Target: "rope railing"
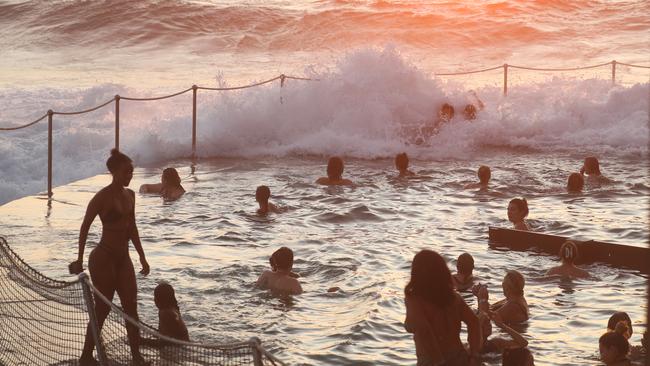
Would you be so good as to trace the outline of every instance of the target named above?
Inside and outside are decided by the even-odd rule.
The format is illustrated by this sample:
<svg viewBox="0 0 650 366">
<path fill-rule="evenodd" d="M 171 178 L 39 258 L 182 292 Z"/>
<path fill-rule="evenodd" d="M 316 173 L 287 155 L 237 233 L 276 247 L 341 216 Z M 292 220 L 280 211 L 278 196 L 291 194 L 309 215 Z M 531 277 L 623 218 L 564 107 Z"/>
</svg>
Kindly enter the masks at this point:
<svg viewBox="0 0 650 366">
<path fill-rule="evenodd" d="M 186 93 L 191 90 L 193 95 L 192 100 L 192 160 L 196 160 L 197 104 L 197 90 L 220 91 L 230 91 L 246 89 L 264 85 L 280 80 L 280 87 L 284 87 L 286 79 L 305 81 L 321 81 L 316 79 L 281 74 L 275 77 L 255 83 L 241 86 L 227 87 L 210 87 L 193 85 L 189 88 L 172 94 L 155 97 L 126 97 L 115 94 L 114 98 L 94 107 L 80 111 L 66 112 L 48 110 L 46 114 L 34 121 L 23 125 L 12 127 L 0 127 L 0 131 L 13 131 L 22 129 L 32 126 L 48 117 L 48 197 L 52 197 L 52 115 L 76 115 L 88 113 L 97 110 L 115 102 L 115 148 L 119 149 L 119 134 L 120 100 L 135 101 L 156 101 L 175 97 Z M 508 80 L 508 68 L 525 70 L 547 72 L 577 71 L 596 68 L 611 65 L 612 84 L 616 85 L 616 66 L 620 65 L 628 67 L 650 69 L 650 66 L 622 63 L 614 60 L 610 62 L 582 67 L 566 68 L 538 68 L 525 66 L 504 64 L 502 65 L 478 70 L 442 73 L 436 73 L 435 76 L 453 76 L 475 74 L 503 69 L 503 95 L 507 96 Z M 282 96 L 279 101 L 283 103 Z"/>
</svg>

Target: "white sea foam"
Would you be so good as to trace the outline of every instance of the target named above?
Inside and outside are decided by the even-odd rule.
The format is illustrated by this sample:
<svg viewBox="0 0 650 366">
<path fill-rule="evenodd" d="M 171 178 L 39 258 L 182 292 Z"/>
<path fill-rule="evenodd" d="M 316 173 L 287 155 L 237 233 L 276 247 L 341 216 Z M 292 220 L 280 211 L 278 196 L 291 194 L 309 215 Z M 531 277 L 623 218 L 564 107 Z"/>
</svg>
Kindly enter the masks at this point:
<svg viewBox="0 0 650 366">
<path fill-rule="evenodd" d="M 460 84 L 435 78 L 411 64 L 393 48 L 356 50 L 341 57 L 335 65 L 323 72 L 306 69 L 306 75 L 321 81 L 288 80 L 282 89 L 277 83 L 235 92 L 199 92 L 198 123 L 198 154 L 202 157 L 224 156 L 249 157 L 264 155 L 282 156 L 299 154 L 340 155 L 361 158 L 390 157 L 401 150 L 421 159 L 471 158 L 487 148 L 520 148 L 545 151 L 568 150 L 589 154 L 622 153 L 645 158 L 648 145 L 648 109 L 649 83 L 614 87 L 606 80 L 574 80 L 559 78 L 511 87 L 505 99 L 500 88 L 491 86 L 475 89 L 485 106 L 474 122 L 462 120 L 460 110 L 471 98 L 467 89 Z M 188 157 L 191 152 L 191 93 L 170 100 L 157 102 L 121 102 L 121 149 L 133 157 L 137 164 L 156 164 L 172 159 Z M 114 141 L 114 106 L 110 105 L 98 111 L 77 117 L 54 116 L 54 184 L 58 185 L 103 172 L 105 159 Z M 47 159 L 47 121 L 29 128 L 0 134 L 0 203 L 45 190 L 46 185 Z M 69 91 L 56 89 L 0 91 L 0 99 L 9 102 L 10 108 L 0 112 L 0 126 L 16 125 L 27 116 L 38 116 L 50 108 L 60 111 L 85 109 L 110 99 L 115 95 L 143 96 L 161 94 L 154 90 L 138 90 L 121 85 L 105 84 L 90 89 Z M 456 117 L 425 145 L 413 145 L 414 137 L 404 133 L 407 127 L 431 121 L 446 100 L 456 107 Z"/>
</svg>

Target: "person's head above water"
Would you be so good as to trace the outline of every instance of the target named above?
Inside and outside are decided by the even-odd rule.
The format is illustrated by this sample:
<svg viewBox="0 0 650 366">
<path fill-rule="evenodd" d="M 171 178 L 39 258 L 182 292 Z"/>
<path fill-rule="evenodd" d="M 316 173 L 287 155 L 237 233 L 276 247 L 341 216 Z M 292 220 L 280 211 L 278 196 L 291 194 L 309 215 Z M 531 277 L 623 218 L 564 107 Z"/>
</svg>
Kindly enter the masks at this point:
<svg viewBox="0 0 650 366">
<path fill-rule="evenodd" d="M 327 169 L 327 175 L 330 180 L 342 180 L 342 174 L 344 170 L 344 165 L 343 160 L 339 157 L 334 156 L 330 158 L 328 162 Z"/>
<path fill-rule="evenodd" d="M 444 103 L 441 107 L 440 111 L 439 112 L 439 119 L 446 122 L 450 121 L 454 116 L 455 112 L 454 107 L 447 103 Z"/>
<path fill-rule="evenodd" d="M 626 312 L 616 312 L 609 318 L 607 327 L 609 331 L 615 331 L 615 330 L 619 322 L 624 322 L 627 328 L 625 333 L 620 333 L 625 336 L 627 340 L 632 336 L 633 332 L 632 324 L 631 319 Z"/>
<path fill-rule="evenodd" d="M 176 169 L 171 167 L 163 170 L 161 181 L 164 186 L 179 187 L 181 187 L 181 179 Z"/>
<path fill-rule="evenodd" d="M 459 274 L 464 274 L 468 275 L 472 274 L 472 272 L 474 268 L 474 260 L 470 253 L 463 253 L 458 257 L 457 264 L 457 270 Z"/>
<path fill-rule="evenodd" d="M 472 120 L 476 119 L 477 109 L 473 104 L 467 104 L 463 110 L 463 115 L 466 120 Z"/>
<path fill-rule="evenodd" d="M 292 250 L 286 247 L 282 247 L 275 251 L 272 255 L 270 261 L 273 270 L 287 271 L 291 271 L 293 266 L 293 262 L 294 256 Z"/>
<path fill-rule="evenodd" d="M 487 166 L 481 165 L 483 166 L 480 166 L 477 173 L 478 175 L 479 180 L 482 185 L 486 185 L 488 184 L 490 179 L 491 179 L 491 171 L 489 167 Z"/>
<path fill-rule="evenodd" d="M 133 176 L 133 172 L 134 168 L 131 159 L 126 155 L 120 152 L 116 149 L 111 149 L 111 156 L 107 159 L 106 164 L 109 171 L 113 177 L 113 181 L 123 186 L 128 186 Z"/>
<path fill-rule="evenodd" d="M 581 171 L 588 175 L 601 175 L 598 158 L 592 156 L 590 157 L 585 158 L 582 170 Z"/>
<path fill-rule="evenodd" d="M 502 356 L 502 366 L 534 366 L 534 359 L 532 354 L 528 348 L 524 347 L 525 348 L 504 349 Z"/>
<path fill-rule="evenodd" d="M 271 193 L 269 187 L 264 185 L 262 185 L 257 187 L 255 197 L 256 197 L 256 201 L 260 203 L 261 204 L 267 204 L 269 200 Z"/>
<path fill-rule="evenodd" d="M 508 217 L 509 221 L 513 222 L 518 222 L 523 220 L 528 215 L 529 211 L 527 202 L 525 198 L 515 198 L 510 201 L 508 207 Z"/>
<path fill-rule="evenodd" d="M 454 298 L 454 288 L 452 280 L 452 276 L 443 257 L 434 251 L 424 249 L 415 255 L 412 262 L 410 280 L 405 289 L 405 296 L 417 296 L 435 305 L 442 307 L 451 303 Z"/>
<path fill-rule="evenodd" d="M 568 178 L 567 187 L 568 192 L 580 192 L 583 190 L 584 184 L 584 178 L 582 174 L 576 173 L 571 173 Z"/>
<path fill-rule="evenodd" d="M 573 264 L 578 256 L 578 248 L 575 242 L 569 240 L 563 243 L 560 248 L 559 255 L 560 259 L 565 263 Z"/>
<path fill-rule="evenodd" d="M 154 291 L 154 300 L 156 307 L 160 309 L 165 309 L 172 308 L 179 309 L 178 304 L 173 287 L 170 284 L 163 282 L 156 287 Z"/>
<path fill-rule="evenodd" d="M 621 321 L 616 326 L 614 331 L 608 331 L 599 338 L 599 351 L 601 360 L 607 365 L 615 363 L 626 358 L 630 350 L 630 346 L 628 341 L 624 334 L 629 331 L 625 321 Z"/>
<path fill-rule="evenodd" d="M 502 287 L 504 294 L 506 298 L 515 297 L 519 297 L 524 295 L 525 278 L 521 273 L 515 270 L 509 270 L 506 274 L 504 278 L 502 283 Z"/>
<path fill-rule="evenodd" d="M 400 153 L 396 155 L 395 160 L 395 165 L 397 169 L 401 172 L 407 170 L 409 165 L 409 159 L 406 153 Z"/>
</svg>

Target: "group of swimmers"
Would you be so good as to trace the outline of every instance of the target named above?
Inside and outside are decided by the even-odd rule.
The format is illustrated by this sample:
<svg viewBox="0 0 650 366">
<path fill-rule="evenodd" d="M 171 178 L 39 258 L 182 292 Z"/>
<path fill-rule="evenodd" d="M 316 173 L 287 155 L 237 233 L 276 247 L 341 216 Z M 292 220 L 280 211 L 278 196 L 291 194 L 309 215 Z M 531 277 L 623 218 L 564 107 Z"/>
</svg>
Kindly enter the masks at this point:
<svg viewBox="0 0 650 366">
<path fill-rule="evenodd" d="M 523 291 L 525 280 L 519 271 L 511 270 L 506 273 L 502 285 L 505 298 L 490 305 L 487 285 L 475 283 L 473 258 L 467 252 L 460 256 L 457 263 L 458 273 L 452 276 L 443 257 L 431 250 L 422 250 L 413 258 L 410 281 L 405 289 L 406 315 L 405 328 L 413 334 L 419 365 L 467 365 L 479 362 L 481 353 L 499 351 L 503 353 L 503 365 L 533 365 L 533 358 L 527 348 L 527 341 L 508 325 L 528 320 L 528 307 Z M 116 291 L 126 314 L 137 320 L 137 287 L 134 268 L 129 253 L 128 242 L 132 241 L 139 256 L 143 275 L 149 274 L 150 269 L 140 240 L 135 218 L 135 193 L 127 188 L 133 176 L 133 163 L 129 157 L 114 149 L 106 164 L 112 176 L 112 182 L 97 193 L 88 205 L 80 231 L 78 258 L 68 266 L 71 273 L 77 274 L 83 271 L 83 254 L 90 225 L 98 215 L 102 223 L 102 235 L 99 243 L 89 256 L 88 267 L 93 284 L 107 299 L 112 300 Z M 269 259 L 270 269 L 262 273 L 256 283 L 259 287 L 287 294 L 299 294 L 303 292 L 298 274 L 293 272 L 293 251 L 283 246 L 273 253 Z M 154 301 L 159 310 L 159 332 L 166 336 L 182 340 L 189 340 L 189 334 L 183 321 L 173 288 L 169 283 L 160 283 L 154 291 Z M 630 347 L 623 335 L 632 332 L 628 316 L 628 323 L 614 326 L 613 330 L 600 338 L 601 359 L 608 365 L 629 365 L 628 354 Z M 177 199 L 185 192 L 177 171 L 172 168 L 166 168 L 159 184 L 143 184 L 139 192 L 160 194 L 166 199 Z M 587 277 L 589 273 L 573 265 L 578 249 L 574 242 L 566 242 L 560 250 L 561 265 L 550 270 L 547 275 L 559 275 L 571 277 Z M 327 177 L 320 177 L 315 183 L 326 185 L 353 185 L 351 181 L 342 177 L 344 167 L 342 158 L 331 157 L 327 167 Z M 526 199 L 513 199 L 508 206 L 508 217 L 516 229 L 529 230 L 525 218 L 529 212 Z M 139 350 L 141 342 L 138 327 L 126 322 L 127 336 L 134 365 L 147 365 Z M 269 202 L 271 192 L 267 186 L 258 186 L 255 195 L 261 215 L 280 211 L 277 206 Z M 93 356 L 94 342 L 89 324 L 79 365 L 97 365 Z M 401 178 L 413 176 L 407 154 L 396 155 L 395 164 Z M 580 173 L 592 177 L 601 177 L 596 158 L 587 158 Z M 101 301 L 95 301 L 96 320 L 100 330 L 111 308 Z M 478 298 L 478 313 L 470 309 L 457 291 L 469 290 Z M 480 187 L 487 187 L 491 174 L 489 167 L 481 166 L 478 171 Z M 491 333 L 491 321 L 509 335 L 512 339 L 488 338 Z M 465 348 L 459 338 L 461 321 L 467 324 L 469 348 Z M 340 290 L 332 287 L 329 292 Z"/>
</svg>

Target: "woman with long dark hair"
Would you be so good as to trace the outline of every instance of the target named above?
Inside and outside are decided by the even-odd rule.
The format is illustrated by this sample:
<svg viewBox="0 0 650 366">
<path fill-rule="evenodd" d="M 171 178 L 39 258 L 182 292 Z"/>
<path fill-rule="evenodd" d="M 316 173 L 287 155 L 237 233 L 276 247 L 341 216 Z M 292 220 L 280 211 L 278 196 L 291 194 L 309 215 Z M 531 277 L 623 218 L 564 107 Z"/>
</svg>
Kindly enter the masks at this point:
<svg viewBox="0 0 650 366">
<path fill-rule="evenodd" d="M 479 321 L 476 315 L 454 289 L 451 274 L 444 259 L 435 251 L 423 250 L 415 255 L 412 263 L 410 280 L 405 289 L 406 316 L 405 325 L 407 331 L 413 334 L 418 361 L 417 366 L 438 365 L 471 365 L 480 363 L 479 353 L 482 339 Z M 469 355 L 460 339 L 461 321 L 467 325 L 469 349 Z"/>
<path fill-rule="evenodd" d="M 133 166 L 131 158 L 113 148 L 106 164 L 112 176 L 112 182 L 97 193 L 89 203 L 80 229 L 78 259 L 70 264 L 69 269 L 71 273 L 77 274 L 83 271 L 83 256 L 89 229 L 96 216 L 100 217 L 102 224 L 102 233 L 99 245 L 90 253 L 88 266 L 93 284 L 107 299 L 112 300 L 116 291 L 119 296 L 121 304 L 126 314 L 137 320 L 137 287 L 134 268 L 129 253 L 129 240 L 131 240 L 138 253 L 142 269 L 141 273 L 145 275 L 149 274 L 149 267 L 140 240 L 135 220 L 135 193 L 127 188 L 133 176 Z M 144 360 L 139 351 L 140 337 L 138 327 L 127 322 L 126 326 L 128 338 L 134 365 L 144 364 Z M 94 342 L 89 323 L 81 357 L 79 361 L 80 365 L 93 365 L 97 362 L 93 357 Z M 95 303 L 95 311 L 100 332 L 104 322 L 110 311 L 110 306 L 98 299 Z"/>
</svg>

